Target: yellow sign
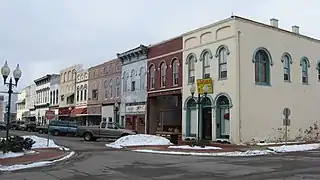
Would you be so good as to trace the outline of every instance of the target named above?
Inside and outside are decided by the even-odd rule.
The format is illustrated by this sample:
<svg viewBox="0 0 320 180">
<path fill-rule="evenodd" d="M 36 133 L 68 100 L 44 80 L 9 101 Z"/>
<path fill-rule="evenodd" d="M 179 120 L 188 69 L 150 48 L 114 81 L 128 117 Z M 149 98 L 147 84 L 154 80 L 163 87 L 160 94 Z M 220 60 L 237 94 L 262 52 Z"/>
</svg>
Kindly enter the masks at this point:
<svg viewBox="0 0 320 180">
<path fill-rule="evenodd" d="M 208 94 L 212 94 L 213 92 L 213 79 L 211 78 L 208 78 L 204 79 L 197 79 L 197 89 L 199 94 L 205 94 L 205 90 L 206 91 L 207 91 L 206 93 Z"/>
</svg>

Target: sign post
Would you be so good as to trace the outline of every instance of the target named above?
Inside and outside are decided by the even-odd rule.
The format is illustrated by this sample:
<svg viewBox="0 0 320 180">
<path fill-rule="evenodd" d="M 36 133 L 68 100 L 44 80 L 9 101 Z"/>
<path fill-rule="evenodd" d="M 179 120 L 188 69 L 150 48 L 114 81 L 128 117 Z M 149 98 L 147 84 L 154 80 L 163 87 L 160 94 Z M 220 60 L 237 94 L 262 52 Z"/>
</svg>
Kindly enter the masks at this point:
<svg viewBox="0 0 320 180">
<path fill-rule="evenodd" d="M 290 126 L 290 121 L 289 117 L 291 114 L 291 110 L 288 108 L 284 108 L 283 110 L 283 114 L 285 117 L 283 120 L 283 126 L 285 126 L 285 145 L 287 145 L 288 137 L 288 126 Z"/>
<path fill-rule="evenodd" d="M 46 111 L 45 114 L 46 119 L 50 121 L 51 120 L 55 118 L 55 112 L 49 109 L 49 110 Z M 50 122 L 49 121 L 48 127 L 47 142 L 47 147 L 49 147 L 49 142 L 50 130 L 49 132 L 50 128 L 49 130 L 50 126 Z"/>
</svg>

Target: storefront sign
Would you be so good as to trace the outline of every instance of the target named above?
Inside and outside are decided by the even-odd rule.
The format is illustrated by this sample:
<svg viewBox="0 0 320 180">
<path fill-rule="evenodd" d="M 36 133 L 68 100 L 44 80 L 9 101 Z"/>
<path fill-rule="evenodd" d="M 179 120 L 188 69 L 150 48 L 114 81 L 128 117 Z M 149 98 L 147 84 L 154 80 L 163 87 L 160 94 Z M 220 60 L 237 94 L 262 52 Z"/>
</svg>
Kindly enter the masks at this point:
<svg viewBox="0 0 320 180">
<path fill-rule="evenodd" d="M 208 78 L 204 79 L 197 79 L 197 90 L 199 94 L 204 94 L 204 88 L 206 85 L 208 92 L 207 90 L 207 94 L 212 94 L 213 92 L 213 79 L 211 78 Z"/>
<path fill-rule="evenodd" d="M 145 113 L 146 107 L 145 105 L 135 105 L 131 106 L 126 106 L 126 113 Z"/>
</svg>

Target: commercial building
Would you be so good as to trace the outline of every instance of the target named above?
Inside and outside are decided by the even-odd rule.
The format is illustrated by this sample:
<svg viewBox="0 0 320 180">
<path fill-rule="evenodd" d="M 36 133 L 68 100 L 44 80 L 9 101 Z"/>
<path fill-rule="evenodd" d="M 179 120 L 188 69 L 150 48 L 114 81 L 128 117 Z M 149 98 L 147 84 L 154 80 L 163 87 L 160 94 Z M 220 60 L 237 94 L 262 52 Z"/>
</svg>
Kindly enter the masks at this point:
<svg viewBox="0 0 320 180">
<path fill-rule="evenodd" d="M 33 83 L 25 88 L 25 109 L 28 111 L 25 111 L 22 115 L 22 119 L 27 120 L 36 120 L 37 116 L 37 114 L 35 110 L 35 106 L 37 98 L 36 89 L 36 84 Z"/>
<path fill-rule="evenodd" d="M 310 127 L 318 126 L 320 113 L 316 105 L 320 99 L 318 95 L 320 88 L 319 80 L 320 72 L 319 53 L 320 41 L 300 34 L 299 27 L 294 25 L 290 31 L 279 28 L 277 19 L 270 19 L 270 25 L 261 23 L 237 16 L 233 16 L 226 19 L 187 33 L 183 34 L 183 97 L 184 109 L 182 114 L 183 118 L 183 138 L 192 137 L 197 137 L 214 141 L 220 140 L 229 141 L 233 143 L 244 143 L 264 141 L 284 141 L 285 128 L 283 122 L 283 109 L 288 107 L 291 111 L 288 139 L 292 140 L 316 137 L 319 133 L 316 127 L 310 132 Z M 201 96 L 200 102 L 202 102 L 200 108 L 194 103 L 198 100 L 192 97 L 190 92 L 196 84 L 196 79 L 210 79 L 214 82 L 210 85 L 198 83 L 198 85 L 206 85 L 207 89 L 200 87 L 194 92 L 196 98 L 199 90 L 203 92 L 212 86 L 213 91 Z M 196 114 L 200 109 L 200 117 Z"/>
<path fill-rule="evenodd" d="M 25 112 L 29 111 L 30 110 L 26 109 L 26 104 L 25 106 L 26 100 L 27 88 L 24 88 L 20 93 L 19 95 L 18 93 L 18 97 L 16 103 L 17 114 L 16 115 L 16 119 L 20 121 L 21 120 L 23 120 L 23 116 Z"/>
<path fill-rule="evenodd" d="M 56 115 L 55 119 L 58 119 L 59 106 L 59 102 L 60 82 L 60 74 L 59 76 L 55 76 L 51 78 L 50 85 L 50 110 L 54 111 Z"/>
<path fill-rule="evenodd" d="M 146 121 L 147 117 L 146 105 L 147 97 L 146 82 L 147 78 L 146 73 L 147 65 L 146 58 L 147 60 L 148 47 L 141 45 L 140 46 L 122 53 L 118 53 L 117 56 L 122 62 L 122 82 L 121 101 L 120 110 L 121 122 L 124 122 L 126 128 L 132 129 L 142 133 L 146 132 Z"/>
<path fill-rule="evenodd" d="M 178 37 L 153 45 L 149 48 L 147 64 L 148 68 L 147 88 L 148 98 L 148 133 L 152 134 L 167 135 L 181 135 L 182 125 L 182 96 L 181 92 L 182 86 L 182 37 Z"/>
<path fill-rule="evenodd" d="M 76 100 L 75 105 L 76 107 L 72 110 L 71 115 L 73 117 L 75 117 L 78 122 L 83 125 L 88 125 L 89 123 L 89 116 L 87 112 L 88 92 L 88 81 L 89 77 L 88 70 L 83 69 L 82 71 L 77 72 L 76 81 Z"/>
</svg>

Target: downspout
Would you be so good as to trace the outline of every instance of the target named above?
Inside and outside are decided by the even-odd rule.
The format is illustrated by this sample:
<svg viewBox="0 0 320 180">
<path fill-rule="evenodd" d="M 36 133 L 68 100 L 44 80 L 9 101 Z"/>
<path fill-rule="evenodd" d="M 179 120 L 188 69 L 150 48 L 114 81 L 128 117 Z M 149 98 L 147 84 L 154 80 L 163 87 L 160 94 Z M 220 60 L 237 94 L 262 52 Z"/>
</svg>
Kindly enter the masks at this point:
<svg viewBox="0 0 320 180">
<path fill-rule="evenodd" d="M 241 130 L 242 126 L 241 115 L 241 76 L 241 66 L 240 59 L 241 61 L 240 54 L 241 51 L 240 46 L 240 36 L 241 32 L 238 28 L 237 30 L 237 41 L 236 45 L 237 53 L 236 57 L 237 59 L 237 98 L 238 96 L 237 103 L 238 111 L 239 127 L 238 132 L 239 142 L 242 143 L 242 135 Z M 234 21 L 237 22 L 237 21 L 238 20 Z"/>
</svg>

